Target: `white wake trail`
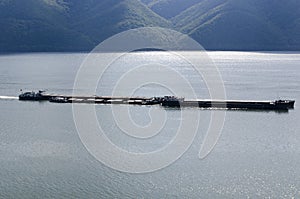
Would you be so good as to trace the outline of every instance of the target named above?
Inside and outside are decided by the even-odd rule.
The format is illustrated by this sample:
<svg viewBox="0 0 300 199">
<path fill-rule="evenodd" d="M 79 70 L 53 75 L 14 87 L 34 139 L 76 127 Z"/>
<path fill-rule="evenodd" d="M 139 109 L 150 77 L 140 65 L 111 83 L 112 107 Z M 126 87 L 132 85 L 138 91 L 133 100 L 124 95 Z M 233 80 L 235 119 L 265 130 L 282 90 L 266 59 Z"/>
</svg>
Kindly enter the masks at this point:
<svg viewBox="0 0 300 199">
<path fill-rule="evenodd" d="M 17 100 L 18 98 L 19 97 L 11 96 L 0 96 L 0 100 Z"/>
</svg>

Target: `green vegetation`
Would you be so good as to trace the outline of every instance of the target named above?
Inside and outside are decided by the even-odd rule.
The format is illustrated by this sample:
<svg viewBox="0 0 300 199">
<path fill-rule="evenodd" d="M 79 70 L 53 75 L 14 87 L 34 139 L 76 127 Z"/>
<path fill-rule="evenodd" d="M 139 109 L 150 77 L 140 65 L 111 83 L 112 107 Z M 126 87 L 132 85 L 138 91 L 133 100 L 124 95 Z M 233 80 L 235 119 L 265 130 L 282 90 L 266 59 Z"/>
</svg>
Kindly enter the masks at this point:
<svg viewBox="0 0 300 199">
<path fill-rule="evenodd" d="M 0 52 L 31 51 L 86 51 L 90 50 L 100 42 L 112 35 L 120 32 L 126 30 L 139 27 L 150 26 L 171 27 L 171 23 L 153 12 L 138 0 L 102 0 L 100 1 L 92 0 L 5 0 L 0 0 Z"/>
<path fill-rule="evenodd" d="M 300 0 L 288 0 L 284 1 L 276 0 L 161 0 L 44 0 L 0 0 L 0 52 L 43 51 L 88 51 L 105 39 L 117 33 L 137 27 L 154 26 L 172 28 L 190 35 L 207 49 L 216 50 L 300 50 Z"/>
<path fill-rule="evenodd" d="M 190 35 L 208 49 L 229 50 L 300 50 L 300 8 L 300 1 L 294 0 L 288 0 L 284 2 L 277 0 L 253 0 L 249 1 L 231 0 L 204 0 L 181 13 L 172 19 L 174 24 L 177 29 Z"/>
</svg>

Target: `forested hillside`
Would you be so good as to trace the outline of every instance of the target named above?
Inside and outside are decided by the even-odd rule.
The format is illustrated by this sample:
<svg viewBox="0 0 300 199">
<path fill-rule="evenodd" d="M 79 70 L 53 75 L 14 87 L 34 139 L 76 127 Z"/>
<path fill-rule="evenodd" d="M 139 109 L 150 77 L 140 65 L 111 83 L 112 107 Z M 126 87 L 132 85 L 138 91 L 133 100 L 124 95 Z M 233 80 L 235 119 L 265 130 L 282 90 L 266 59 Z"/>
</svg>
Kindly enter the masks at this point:
<svg viewBox="0 0 300 199">
<path fill-rule="evenodd" d="M 0 0 L 0 52 L 40 51 L 86 51 L 90 50 L 103 40 L 117 33 L 134 28 L 149 26 L 170 28 L 190 35 L 207 49 L 214 50 L 300 50 L 300 0 L 294 0 L 217 0 Z"/>
</svg>

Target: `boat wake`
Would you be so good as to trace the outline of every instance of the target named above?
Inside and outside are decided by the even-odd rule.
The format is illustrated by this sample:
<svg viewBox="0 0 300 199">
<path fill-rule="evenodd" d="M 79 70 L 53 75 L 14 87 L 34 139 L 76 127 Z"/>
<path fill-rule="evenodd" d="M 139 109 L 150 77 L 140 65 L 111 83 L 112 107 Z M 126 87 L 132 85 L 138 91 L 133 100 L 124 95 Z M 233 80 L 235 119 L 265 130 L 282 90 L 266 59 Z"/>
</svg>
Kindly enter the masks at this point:
<svg viewBox="0 0 300 199">
<path fill-rule="evenodd" d="M 18 97 L 12 96 L 0 96 L 0 100 L 18 100 Z"/>
</svg>

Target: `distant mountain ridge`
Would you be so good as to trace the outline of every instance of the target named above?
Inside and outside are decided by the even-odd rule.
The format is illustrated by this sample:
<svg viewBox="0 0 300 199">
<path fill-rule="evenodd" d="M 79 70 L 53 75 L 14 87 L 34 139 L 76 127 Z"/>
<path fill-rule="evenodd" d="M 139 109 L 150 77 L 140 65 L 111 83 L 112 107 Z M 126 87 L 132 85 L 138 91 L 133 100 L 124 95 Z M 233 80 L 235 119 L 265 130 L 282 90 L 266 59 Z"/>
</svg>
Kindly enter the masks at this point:
<svg viewBox="0 0 300 199">
<path fill-rule="evenodd" d="M 100 42 L 109 37 L 115 34 L 129 29 L 148 26 L 171 27 L 171 23 L 151 10 L 138 0 L 45 0 L 0 0 L 0 52 L 28 51 L 86 51 L 90 50 Z"/>
<path fill-rule="evenodd" d="M 300 50 L 300 0 L 288 0 L 284 1 L 276 0 L 161 0 L 0 0 L 0 52 L 48 51 L 89 51 L 100 42 L 117 33 L 134 28 L 149 26 L 171 28 L 189 35 L 209 50 Z"/>
<path fill-rule="evenodd" d="M 142 2 L 143 2 L 156 13 L 163 17 L 167 19 L 171 19 L 171 18 L 176 16 L 185 10 L 202 1 L 203 0 L 142 0 Z"/>
<path fill-rule="evenodd" d="M 277 0 L 253 0 L 249 1 L 231 0 L 204 0 L 199 3 L 194 5 L 173 18 L 172 21 L 177 29 L 188 34 L 207 48 L 223 50 L 229 49 L 234 50 L 300 50 L 300 1 L 290 0 L 284 2 Z"/>
</svg>

